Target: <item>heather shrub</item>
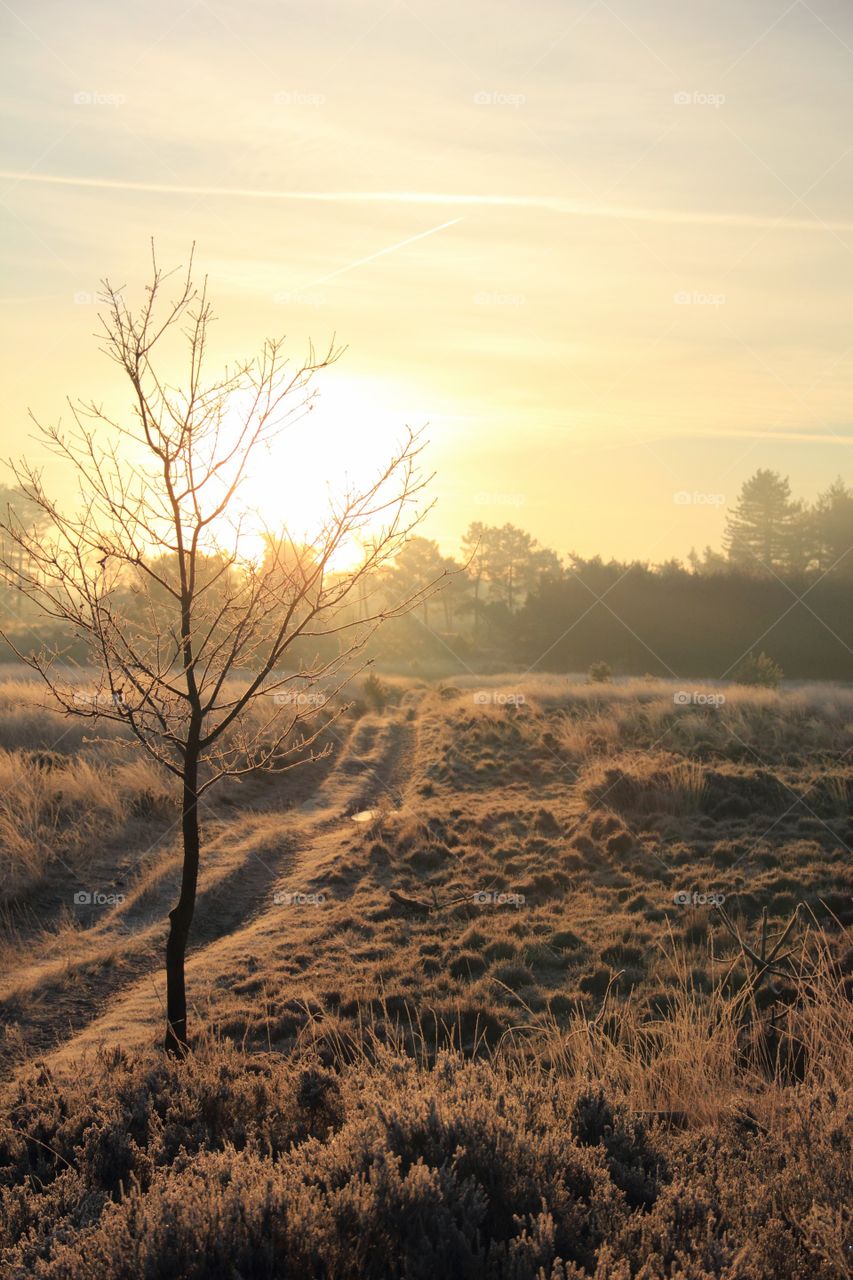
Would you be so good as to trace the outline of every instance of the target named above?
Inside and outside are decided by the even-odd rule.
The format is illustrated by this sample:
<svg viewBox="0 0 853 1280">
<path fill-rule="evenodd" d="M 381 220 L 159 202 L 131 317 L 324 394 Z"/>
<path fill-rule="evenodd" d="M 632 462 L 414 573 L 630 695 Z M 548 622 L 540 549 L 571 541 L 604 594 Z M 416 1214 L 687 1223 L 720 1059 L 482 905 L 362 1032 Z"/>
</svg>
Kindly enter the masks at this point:
<svg viewBox="0 0 853 1280">
<path fill-rule="evenodd" d="M 9 1095 L 0 1134 L 0 1265 L 4 1275 L 76 1280 L 124 1280 L 145 1275 L 201 1280 L 228 1275 L 250 1278 L 406 1280 L 544 1280 L 693 1276 L 736 1280 L 835 1279 L 843 1276 L 850 1226 L 839 1209 L 853 1194 L 849 1152 L 850 1090 L 777 1088 L 768 1107 L 732 1106 L 713 1129 L 673 1115 L 637 1114 L 621 1082 L 561 1070 L 511 1055 L 473 1062 L 446 1050 L 432 1055 L 432 1064 L 376 1042 L 339 1071 L 321 1067 L 309 1045 L 291 1054 L 246 1056 L 228 1045 L 208 1044 L 184 1063 L 109 1053 L 65 1081 L 36 1068 Z"/>
<path fill-rule="evenodd" d="M 602 1147 L 606 1155 L 607 1164 L 612 1180 L 624 1192 L 628 1205 L 649 1207 L 655 1202 L 659 1185 L 666 1172 L 666 1166 L 659 1151 L 650 1143 L 645 1126 L 622 1105 L 614 1105 L 600 1084 L 595 1087 L 590 1086 L 578 1095 L 571 1112 L 571 1130 L 577 1141 L 587 1147 Z"/>
</svg>

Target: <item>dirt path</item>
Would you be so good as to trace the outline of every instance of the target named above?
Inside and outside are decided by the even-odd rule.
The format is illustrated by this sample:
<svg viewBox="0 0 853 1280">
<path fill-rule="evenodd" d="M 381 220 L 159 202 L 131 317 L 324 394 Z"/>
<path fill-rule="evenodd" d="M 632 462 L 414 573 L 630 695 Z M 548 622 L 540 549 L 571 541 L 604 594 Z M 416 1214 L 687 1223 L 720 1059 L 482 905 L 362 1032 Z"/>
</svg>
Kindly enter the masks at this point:
<svg viewBox="0 0 853 1280">
<path fill-rule="evenodd" d="M 307 799 L 295 807 L 284 807 L 275 790 L 267 792 L 262 806 L 207 823 L 201 881 L 188 960 L 188 986 L 192 990 L 192 972 L 228 973 L 225 957 L 230 945 L 250 947 L 261 940 L 252 935 L 269 927 L 281 931 L 281 917 L 274 914 L 274 892 L 299 890 L 333 868 L 345 840 L 352 835 L 352 815 L 380 804 L 396 807 L 410 770 L 414 731 L 400 710 L 390 708 L 383 714 L 363 716 L 340 744 L 332 766 Z M 34 1054 L 65 1062 L 102 1042 L 123 1044 L 156 1039 L 156 1027 L 162 1019 L 164 980 L 162 970 L 167 914 L 175 899 L 179 878 L 179 849 L 175 843 L 150 874 L 132 889 L 124 903 L 75 939 L 75 953 L 56 958 L 36 955 L 0 989 L 0 1008 L 7 1023 L 18 1022 L 22 1034 L 7 1037 L 5 1072 L 14 1071 L 16 1062 Z"/>
</svg>

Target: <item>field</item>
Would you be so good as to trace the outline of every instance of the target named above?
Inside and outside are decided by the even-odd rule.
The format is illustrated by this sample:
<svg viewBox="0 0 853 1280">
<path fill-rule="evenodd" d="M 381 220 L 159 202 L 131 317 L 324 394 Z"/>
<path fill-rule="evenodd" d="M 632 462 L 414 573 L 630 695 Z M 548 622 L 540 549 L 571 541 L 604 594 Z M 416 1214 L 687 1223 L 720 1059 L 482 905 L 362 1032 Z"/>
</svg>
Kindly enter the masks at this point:
<svg viewBox="0 0 853 1280">
<path fill-rule="evenodd" d="M 227 787 L 203 811 L 204 863 L 187 972 L 197 1050 L 184 1064 L 161 1057 L 164 928 L 180 881 L 175 798 L 167 780 L 116 737 L 91 743 L 78 723 L 39 709 L 36 687 L 14 679 L 0 686 L 0 829 L 4 1107 L 0 1134 L 1 1272 L 14 1277 L 505 1277 L 512 1280 L 833 1278 L 851 1275 L 853 1031 L 852 689 L 814 684 L 780 691 L 647 680 L 598 684 L 563 677 L 503 676 L 426 682 L 389 677 L 362 693 L 334 728 L 326 761 Z M 774 965 L 762 965 L 790 924 Z"/>
</svg>

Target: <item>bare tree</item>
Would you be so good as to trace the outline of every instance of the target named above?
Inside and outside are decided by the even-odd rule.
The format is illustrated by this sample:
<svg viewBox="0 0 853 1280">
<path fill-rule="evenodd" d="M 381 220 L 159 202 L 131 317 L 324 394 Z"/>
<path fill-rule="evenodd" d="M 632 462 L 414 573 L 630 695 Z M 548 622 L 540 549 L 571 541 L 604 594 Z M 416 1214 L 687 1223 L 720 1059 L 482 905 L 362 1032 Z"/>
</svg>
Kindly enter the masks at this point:
<svg viewBox="0 0 853 1280">
<path fill-rule="evenodd" d="M 84 640 L 99 683 L 93 694 L 81 695 L 79 682 L 64 669 L 60 651 L 18 652 L 68 714 L 121 722 L 156 761 L 180 781 L 183 846 L 181 893 L 171 913 L 166 951 L 168 1051 L 184 1054 L 188 1046 L 184 958 L 194 911 L 200 859 L 199 799 L 218 780 L 260 768 L 281 769 L 325 753 L 317 740 L 344 708 L 337 694 L 352 672 L 352 658 L 382 621 L 404 611 L 436 584 L 423 584 L 413 598 L 367 611 L 348 607 L 364 596 L 363 583 L 397 554 L 424 514 L 420 436 L 409 431 L 383 470 L 366 485 L 332 499 L 310 544 L 280 536 L 268 537 L 261 564 L 246 553 L 247 516 L 240 510 L 241 486 L 269 442 L 310 408 L 312 378 L 341 354 L 334 347 L 291 368 L 277 340 L 267 340 L 260 355 L 207 382 L 205 365 L 212 314 L 206 288 L 192 285 L 192 258 L 172 300 L 152 249 L 152 278 L 138 311 L 130 310 L 120 290 L 103 281 L 102 348 L 130 381 L 132 413 L 120 421 L 95 402 L 69 402 L 74 421 L 69 432 L 34 421 L 40 440 L 75 469 L 83 504 L 73 515 L 46 494 L 41 473 L 25 460 L 11 464 L 18 488 L 44 516 L 52 531 L 37 533 L 9 512 L 0 522 L 7 553 L 0 562 L 0 576 L 18 587 L 72 635 Z M 162 370 L 175 338 L 186 360 L 184 387 L 171 384 Z M 349 569 L 337 567 L 346 547 L 359 555 Z M 307 699 L 292 696 L 314 685 L 324 691 Z"/>
</svg>

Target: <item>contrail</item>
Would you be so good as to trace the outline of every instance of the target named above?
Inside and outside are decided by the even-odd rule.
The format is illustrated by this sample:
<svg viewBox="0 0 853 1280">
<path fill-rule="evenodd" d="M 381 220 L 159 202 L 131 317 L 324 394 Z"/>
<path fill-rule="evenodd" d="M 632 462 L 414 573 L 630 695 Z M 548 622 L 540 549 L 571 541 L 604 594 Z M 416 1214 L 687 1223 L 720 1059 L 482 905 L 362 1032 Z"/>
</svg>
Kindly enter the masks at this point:
<svg viewBox="0 0 853 1280">
<path fill-rule="evenodd" d="M 318 190 L 299 191 L 183 185 L 0 170 L 0 179 L 16 183 L 30 183 L 170 195 L 192 195 L 244 199 L 345 204 L 417 204 L 455 206 L 519 208 L 585 218 L 607 218 L 678 225 L 733 226 L 761 228 L 779 227 L 790 230 L 853 232 L 853 222 L 847 220 L 807 218 L 740 213 L 720 213 L 610 205 L 551 196 L 531 196 L 466 194 L 457 192 Z"/>
<path fill-rule="evenodd" d="M 701 432 L 694 436 L 689 435 L 685 438 L 717 439 L 722 438 L 788 441 L 807 443 L 840 443 L 848 446 L 853 444 L 853 435 L 846 429 L 842 432 L 813 432 L 793 430 L 763 430 L 747 429 L 743 431 L 731 430 Z"/>
<path fill-rule="evenodd" d="M 365 257 L 355 260 L 344 266 L 324 276 L 308 282 L 303 288 L 310 288 L 327 282 L 346 272 L 363 265 L 392 252 L 441 231 L 462 221 L 460 217 L 445 222 L 379 250 Z"/>
</svg>

